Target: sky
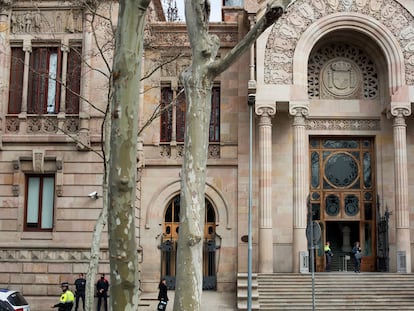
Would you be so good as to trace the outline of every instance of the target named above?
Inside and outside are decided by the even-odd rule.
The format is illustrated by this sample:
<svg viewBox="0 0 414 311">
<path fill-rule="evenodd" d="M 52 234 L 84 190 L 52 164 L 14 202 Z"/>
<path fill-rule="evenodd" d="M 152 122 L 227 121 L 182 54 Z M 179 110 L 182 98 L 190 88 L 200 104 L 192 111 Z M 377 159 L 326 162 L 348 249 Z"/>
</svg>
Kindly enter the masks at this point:
<svg viewBox="0 0 414 311">
<path fill-rule="evenodd" d="M 214 22 L 217 21 L 221 21 L 221 6 L 222 0 L 210 0 L 211 6 L 210 21 Z M 180 15 L 181 20 L 185 21 L 184 14 L 184 0 L 176 0 L 178 11 L 179 17 Z"/>
</svg>

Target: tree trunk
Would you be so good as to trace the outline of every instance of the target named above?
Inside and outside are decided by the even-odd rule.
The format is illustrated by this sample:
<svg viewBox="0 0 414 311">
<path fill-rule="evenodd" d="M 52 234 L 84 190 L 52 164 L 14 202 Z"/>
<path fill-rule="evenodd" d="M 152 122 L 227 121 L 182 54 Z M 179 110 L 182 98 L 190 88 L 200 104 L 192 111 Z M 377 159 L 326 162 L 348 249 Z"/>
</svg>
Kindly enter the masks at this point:
<svg viewBox="0 0 414 311">
<path fill-rule="evenodd" d="M 183 164 L 182 169 L 180 215 L 180 224 L 177 251 L 177 267 L 174 311 L 199 311 L 201 306 L 203 249 L 205 213 L 205 184 L 209 137 L 209 129 L 211 106 L 211 94 L 214 78 L 229 67 L 249 48 L 265 29 L 274 23 L 283 13 L 285 7 L 289 4 L 290 0 L 282 0 L 270 1 L 266 12 L 240 43 L 221 59 L 216 60 L 219 47 L 219 38 L 208 34 L 208 24 L 210 5 L 208 0 L 185 0 L 185 15 L 192 53 L 192 63 L 180 76 L 185 89 L 187 106 Z"/>
<path fill-rule="evenodd" d="M 112 310 L 138 310 L 139 293 L 138 259 L 135 237 L 135 213 L 137 162 L 138 107 L 143 48 L 143 37 L 145 16 L 150 0 L 120 0 L 119 5 L 119 10 L 113 66 L 112 83 L 113 95 L 111 103 L 111 133 L 108 189 L 109 193 L 108 224 L 110 263 L 110 277 Z"/>
</svg>

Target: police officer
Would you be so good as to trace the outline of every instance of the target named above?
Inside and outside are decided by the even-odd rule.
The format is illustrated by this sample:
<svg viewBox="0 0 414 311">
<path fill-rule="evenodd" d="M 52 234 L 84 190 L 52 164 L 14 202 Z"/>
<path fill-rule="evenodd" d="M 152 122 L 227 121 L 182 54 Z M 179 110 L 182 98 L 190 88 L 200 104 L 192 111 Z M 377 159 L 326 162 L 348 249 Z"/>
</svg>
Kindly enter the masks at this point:
<svg viewBox="0 0 414 311">
<path fill-rule="evenodd" d="M 80 273 L 78 279 L 76 279 L 74 284 L 76 288 L 75 295 L 76 298 L 75 311 L 77 311 L 79 306 L 79 300 L 82 299 L 83 311 L 85 311 L 85 296 L 86 284 L 86 280 L 84 274 L 85 273 Z"/>
<path fill-rule="evenodd" d="M 64 281 L 61 285 L 62 293 L 60 297 L 59 303 L 56 304 L 51 307 L 54 308 L 58 307 L 58 311 L 71 311 L 74 303 L 74 294 L 69 289 L 69 283 Z"/>
</svg>

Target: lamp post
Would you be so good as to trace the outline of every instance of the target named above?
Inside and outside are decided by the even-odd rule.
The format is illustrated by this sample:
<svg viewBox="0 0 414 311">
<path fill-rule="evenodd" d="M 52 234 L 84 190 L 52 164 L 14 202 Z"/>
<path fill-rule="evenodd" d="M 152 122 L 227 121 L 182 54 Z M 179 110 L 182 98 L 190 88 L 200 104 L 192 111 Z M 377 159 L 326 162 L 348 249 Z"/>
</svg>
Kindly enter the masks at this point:
<svg viewBox="0 0 414 311">
<path fill-rule="evenodd" d="M 255 102 L 255 94 L 248 94 L 249 118 L 249 180 L 248 185 L 249 183 L 248 198 L 248 285 L 248 295 L 247 310 L 250 311 L 252 310 L 252 150 L 253 128 L 253 109 Z"/>
</svg>

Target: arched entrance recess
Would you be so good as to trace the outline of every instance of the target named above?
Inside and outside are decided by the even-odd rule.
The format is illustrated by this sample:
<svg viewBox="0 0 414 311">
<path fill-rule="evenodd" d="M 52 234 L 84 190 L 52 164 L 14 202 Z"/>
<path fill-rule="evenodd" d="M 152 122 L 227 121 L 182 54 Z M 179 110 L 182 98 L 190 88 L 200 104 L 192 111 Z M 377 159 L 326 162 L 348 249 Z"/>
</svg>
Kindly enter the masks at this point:
<svg viewBox="0 0 414 311">
<path fill-rule="evenodd" d="M 316 261 L 317 271 L 324 271 L 324 260 L 323 245 L 325 241 L 330 241 L 335 256 L 332 266 L 332 271 L 340 271 L 352 269 L 352 262 L 349 257 L 354 241 L 360 241 L 363 251 L 363 271 L 376 271 L 376 227 L 377 203 L 375 175 L 374 137 L 322 137 L 314 136 L 309 139 L 310 148 L 309 152 L 311 177 L 310 184 L 310 197 L 313 219 L 320 224 L 322 231 L 322 238 L 317 252 Z"/>
<path fill-rule="evenodd" d="M 363 33 L 347 29 L 328 33 L 315 44 L 309 56 L 307 66 L 307 95 L 311 110 L 309 122 L 317 122 L 312 113 L 316 116 L 321 113 L 337 112 L 334 116 L 340 119 L 343 124 L 338 126 L 338 136 L 326 136 L 326 131 L 320 128 L 309 137 L 310 181 L 310 195 L 313 217 L 322 227 L 322 240 L 316 258 L 317 271 L 324 271 L 323 243 L 329 240 L 335 255 L 331 266 L 333 271 L 338 271 L 352 269 L 351 250 L 354 242 L 360 241 L 363 251 L 363 271 L 377 271 L 377 196 L 375 176 L 376 169 L 375 156 L 375 133 L 368 137 L 360 123 L 354 129 L 346 123 L 357 124 L 355 114 L 360 111 L 369 111 L 368 115 L 358 114 L 368 119 L 381 117 L 381 105 L 388 96 L 386 91 L 388 83 L 386 56 L 375 49 L 376 44 Z M 358 109 L 340 110 L 341 106 L 350 106 L 354 101 Z M 312 109 L 314 103 L 320 106 Z M 344 134 L 340 135 L 341 128 Z"/>
<path fill-rule="evenodd" d="M 175 289 L 176 263 L 176 255 L 179 227 L 180 203 L 180 196 L 177 195 L 171 199 L 166 208 L 164 214 L 163 223 L 162 242 L 160 246 L 161 252 L 161 275 L 166 278 L 168 287 L 171 289 Z M 205 218 L 204 235 L 203 258 L 203 290 L 216 290 L 217 279 L 216 276 L 217 256 L 221 242 L 221 238 L 216 232 L 216 212 L 211 202 L 207 199 L 205 199 Z"/>
</svg>

